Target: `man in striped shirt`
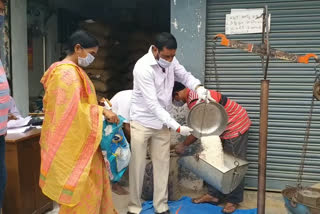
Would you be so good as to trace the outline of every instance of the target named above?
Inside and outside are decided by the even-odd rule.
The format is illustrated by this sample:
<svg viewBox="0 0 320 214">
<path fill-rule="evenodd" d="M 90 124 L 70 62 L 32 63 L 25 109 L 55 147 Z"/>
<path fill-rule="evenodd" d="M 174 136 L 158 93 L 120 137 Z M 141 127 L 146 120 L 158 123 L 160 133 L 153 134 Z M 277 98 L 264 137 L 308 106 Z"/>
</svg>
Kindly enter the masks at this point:
<svg viewBox="0 0 320 214">
<path fill-rule="evenodd" d="M 211 98 L 224 107 L 228 116 L 228 124 L 226 129 L 220 137 L 222 141 L 224 151 L 228 152 L 242 159 L 246 159 L 248 133 L 251 122 L 246 111 L 242 106 L 226 97 L 226 96 L 214 90 L 209 90 Z M 194 203 L 210 203 L 215 204 L 226 203 L 223 212 L 226 213 L 231 213 L 235 211 L 239 203 L 243 201 L 244 181 L 241 182 L 241 183 L 234 191 L 227 195 L 223 194 L 211 186 L 208 186 L 209 193 L 193 200 Z M 179 82 L 175 82 L 173 93 L 173 104 L 180 106 L 184 105 L 186 102 L 189 109 L 196 105 L 198 98 L 197 94 L 193 91 L 187 88 Z M 178 144 L 175 149 L 176 153 L 183 154 L 186 148 L 197 140 L 197 138 L 190 134 L 183 143 Z"/>
<path fill-rule="evenodd" d="M 6 181 L 6 177 L 5 156 L 5 138 L 7 126 L 8 114 L 10 104 L 10 100 L 9 87 L 5 71 L 4 70 L 1 60 L 0 61 L 0 213 L 2 213 L 1 208 L 2 210 L 2 206 L 4 193 Z M 3 0 L 0 0 L 0 29 L 2 29 L 3 21 L 4 23 L 4 18 L 5 6 Z"/>
</svg>

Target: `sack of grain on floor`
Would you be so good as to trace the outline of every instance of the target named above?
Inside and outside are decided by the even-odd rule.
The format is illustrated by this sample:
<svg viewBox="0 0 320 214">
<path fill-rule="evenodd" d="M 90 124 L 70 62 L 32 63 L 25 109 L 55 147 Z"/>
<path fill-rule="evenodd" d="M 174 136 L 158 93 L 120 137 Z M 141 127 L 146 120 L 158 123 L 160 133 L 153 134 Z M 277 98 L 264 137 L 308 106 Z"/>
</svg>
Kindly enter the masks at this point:
<svg viewBox="0 0 320 214">
<path fill-rule="evenodd" d="M 178 157 L 171 157 L 170 160 L 169 178 L 168 183 L 168 199 L 171 201 L 179 200 L 181 196 L 179 185 L 178 170 L 178 162 L 177 164 Z M 143 183 L 142 194 L 141 198 L 147 201 L 152 201 L 153 199 L 154 182 L 153 167 L 151 160 L 146 166 L 144 178 Z"/>
<path fill-rule="evenodd" d="M 139 42 L 146 42 L 151 43 L 151 38 L 150 34 L 143 31 L 134 31 L 136 32 L 132 32 L 129 36 L 129 41 L 136 42 L 136 43 Z"/>
<path fill-rule="evenodd" d="M 103 93 L 107 92 L 108 88 L 107 84 L 104 82 L 102 82 L 98 80 L 92 80 L 92 82 L 94 85 L 97 92 L 99 92 Z"/>
<path fill-rule="evenodd" d="M 114 59 L 110 57 L 103 57 L 97 56 L 93 62 L 93 63 L 88 66 L 87 69 L 96 69 L 101 70 L 105 69 L 112 68 L 115 66 Z"/>
<path fill-rule="evenodd" d="M 112 78 L 112 71 L 108 70 L 96 69 L 86 69 L 86 72 L 88 76 L 91 80 L 98 80 L 102 82 L 106 82 L 105 83 Z"/>
<path fill-rule="evenodd" d="M 133 40 L 129 40 L 128 43 L 128 51 L 129 53 L 139 51 L 144 51 L 142 52 L 146 53 L 151 45 L 152 44 L 148 41 L 139 41 L 137 42 Z"/>
<path fill-rule="evenodd" d="M 92 35 L 97 36 L 107 37 L 107 38 L 111 36 L 112 31 L 110 26 L 103 23 L 104 22 L 96 21 L 85 21 L 81 23 L 80 22 L 80 27 L 92 34 Z"/>
<path fill-rule="evenodd" d="M 136 61 L 138 60 L 147 53 L 147 52 L 140 49 L 136 51 L 130 53 L 130 55 L 129 55 L 127 60 L 128 64 L 134 63 L 138 62 Z"/>
</svg>

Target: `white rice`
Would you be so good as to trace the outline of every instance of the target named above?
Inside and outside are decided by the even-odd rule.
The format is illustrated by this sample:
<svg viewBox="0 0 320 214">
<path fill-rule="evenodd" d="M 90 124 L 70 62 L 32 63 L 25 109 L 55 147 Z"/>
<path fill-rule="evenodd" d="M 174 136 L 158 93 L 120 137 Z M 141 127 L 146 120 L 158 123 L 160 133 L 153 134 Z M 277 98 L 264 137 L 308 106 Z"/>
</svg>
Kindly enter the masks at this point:
<svg viewBox="0 0 320 214">
<path fill-rule="evenodd" d="M 209 164 L 213 166 L 221 171 L 225 171 L 227 168 L 224 163 L 224 155 L 223 150 L 222 143 L 219 136 L 208 136 L 204 137 L 201 137 L 201 143 L 203 147 L 204 150 L 201 152 L 199 157 L 203 160 Z"/>
</svg>

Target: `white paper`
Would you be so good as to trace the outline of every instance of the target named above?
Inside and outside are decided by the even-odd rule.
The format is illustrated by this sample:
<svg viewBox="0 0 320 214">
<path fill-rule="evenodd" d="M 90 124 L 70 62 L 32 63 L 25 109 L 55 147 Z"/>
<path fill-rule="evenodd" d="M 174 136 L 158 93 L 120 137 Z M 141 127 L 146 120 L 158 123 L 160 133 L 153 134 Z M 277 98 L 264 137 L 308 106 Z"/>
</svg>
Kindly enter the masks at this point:
<svg viewBox="0 0 320 214">
<path fill-rule="evenodd" d="M 29 116 L 25 118 L 20 118 L 16 120 L 12 120 L 8 121 L 7 127 L 9 128 L 7 129 L 22 127 L 27 125 L 30 121 L 32 119 L 31 116 Z"/>
<path fill-rule="evenodd" d="M 30 130 L 30 126 L 26 126 L 24 127 L 15 128 L 9 129 L 7 130 L 7 134 L 12 134 L 23 133 L 27 131 L 29 128 Z"/>
<path fill-rule="evenodd" d="M 226 14 L 225 30 L 225 34 L 243 34 L 258 33 L 262 33 L 263 16 L 262 15 L 264 10 L 262 9 L 231 9 L 231 14 Z M 270 13 L 269 16 L 269 28 L 270 30 L 271 15 Z"/>
</svg>

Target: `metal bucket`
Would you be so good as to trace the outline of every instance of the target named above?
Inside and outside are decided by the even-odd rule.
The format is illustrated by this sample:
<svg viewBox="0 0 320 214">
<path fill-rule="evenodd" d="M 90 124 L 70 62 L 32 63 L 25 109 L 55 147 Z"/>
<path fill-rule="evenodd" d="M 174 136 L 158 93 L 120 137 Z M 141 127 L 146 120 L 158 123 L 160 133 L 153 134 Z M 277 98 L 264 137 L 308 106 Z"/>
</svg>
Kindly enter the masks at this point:
<svg viewBox="0 0 320 214">
<path fill-rule="evenodd" d="M 244 177 L 248 168 L 249 163 L 246 161 L 235 157 L 227 153 L 224 153 L 224 158 L 225 170 L 221 170 L 209 164 L 205 161 L 200 158 L 199 160 L 194 156 L 186 156 L 180 158 L 179 163 L 184 167 L 188 169 L 195 174 L 212 186 L 224 194 L 230 193 L 240 184 Z"/>
<path fill-rule="evenodd" d="M 282 193 L 285 203 L 285 205 L 287 209 L 290 214 L 319 214 L 320 212 L 320 199 L 319 197 L 320 191 L 319 189 L 311 188 L 303 188 L 303 189 L 295 187 L 288 187 L 282 191 Z"/>
</svg>

